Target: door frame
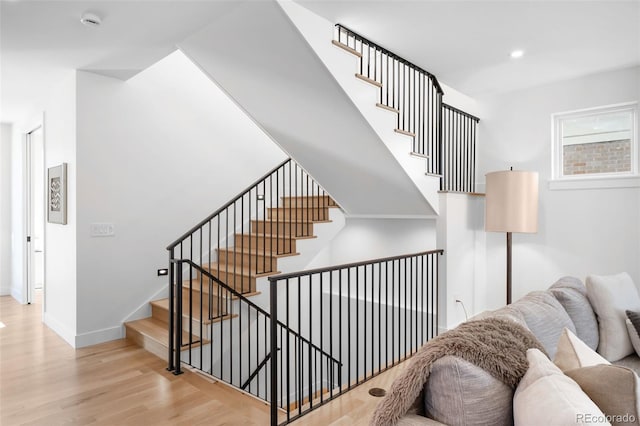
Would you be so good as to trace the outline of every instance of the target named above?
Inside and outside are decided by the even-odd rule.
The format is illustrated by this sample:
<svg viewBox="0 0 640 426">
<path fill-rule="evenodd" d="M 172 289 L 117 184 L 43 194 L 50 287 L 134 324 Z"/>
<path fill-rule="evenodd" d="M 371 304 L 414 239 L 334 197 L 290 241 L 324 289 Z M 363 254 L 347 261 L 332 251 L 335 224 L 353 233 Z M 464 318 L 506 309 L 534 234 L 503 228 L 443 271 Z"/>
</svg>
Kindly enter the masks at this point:
<svg viewBox="0 0 640 426">
<path fill-rule="evenodd" d="M 34 268 L 33 253 L 30 239 L 34 222 L 32 212 L 33 197 L 32 193 L 33 189 L 32 174 L 32 145 L 31 136 L 33 132 L 41 130 L 42 148 L 42 174 L 43 178 L 41 184 L 43 188 L 43 205 L 45 209 L 43 218 L 42 231 L 43 246 L 46 247 L 46 214 L 47 198 L 45 144 L 45 137 L 44 118 L 42 115 L 39 120 L 33 122 L 23 134 L 24 148 L 24 208 L 23 212 L 24 224 L 24 266 L 23 303 L 30 304 L 34 301 L 34 285 L 33 281 L 34 273 Z M 46 278 L 46 250 L 44 250 L 43 257 L 43 275 L 42 292 L 43 296 L 42 307 L 44 313 Z"/>
</svg>

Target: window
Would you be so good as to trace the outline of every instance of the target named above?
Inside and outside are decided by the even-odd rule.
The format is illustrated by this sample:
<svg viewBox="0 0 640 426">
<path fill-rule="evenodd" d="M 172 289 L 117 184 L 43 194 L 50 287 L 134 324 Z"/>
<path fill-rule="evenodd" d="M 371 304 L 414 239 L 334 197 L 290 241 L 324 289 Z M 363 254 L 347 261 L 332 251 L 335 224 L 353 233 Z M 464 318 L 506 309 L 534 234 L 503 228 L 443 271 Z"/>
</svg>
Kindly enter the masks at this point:
<svg viewBox="0 0 640 426">
<path fill-rule="evenodd" d="M 553 114 L 553 180 L 562 181 L 588 180 L 632 177 L 638 175 L 637 112 L 637 103 L 623 104 L 562 113 Z"/>
</svg>

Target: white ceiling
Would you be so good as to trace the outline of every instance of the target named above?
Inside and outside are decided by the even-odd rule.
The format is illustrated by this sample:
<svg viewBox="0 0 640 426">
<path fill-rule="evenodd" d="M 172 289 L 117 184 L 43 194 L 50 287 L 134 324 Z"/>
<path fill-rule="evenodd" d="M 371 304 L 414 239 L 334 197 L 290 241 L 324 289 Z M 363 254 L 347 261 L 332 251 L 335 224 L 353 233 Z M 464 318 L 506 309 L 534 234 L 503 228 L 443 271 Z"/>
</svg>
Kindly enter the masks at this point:
<svg viewBox="0 0 640 426">
<path fill-rule="evenodd" d="M 493 1 L 481 0 L 345 1 L 296 0 L 301 4 L 332 22 L 340 23 L 436 75 L 444 83 L 470 96 L 476 96 L 498 91 L 510 91 L 583 75 L 640 64 L 640 1 L 596 0 L 545 1 L 541 0 L 509 0 Z M 524 49 L 525 55 L 518 60 L 510 59 L 510 52 L 516 49 Z"/>
<path fill-rule="evenodd" d="M 125 79 L 156 62 L 174 50 L 176 43 L 223 15 L 236 6 L 232 2 L 177 0 L 172 1 L 72 0 L 68 1 L 52 0 L 0 0 L 0 122 L 13 122 L 29 115 L 35 100 L 39 100 L 48 90 L 75 69 L 90 70 Z M 102 25 L 96 28 L 86 27 L 79 22 L 81 15 L 88 10 L 102 17 Z"/>
<path fill-rule="evenodd" d="M 498 91 L 512 90 L 576 76 L 640 64 L 640 1 L 593 0 L 549 1 L 424 0 L 297 1 L 333 22 L 339 22 L 434 73 L 441 81 L 471 96 Z M 123 78 L 133 75 L 171 52 L 177 42 L 236 7 L 238 3 L 216 0 L 72 0 L 68 1 L 0 0 L 0 122 L 13 122 L 28 114 L 35 100 L 73 69 L 87 69 Z M 85 10 L 101 15 L 104 24 L 98 28 L 88 28 L 78 22 Z M 509 58 L 509 52 L 516 48 L 525 50 L 525 56 L 516 61 Z"/>
</svg>

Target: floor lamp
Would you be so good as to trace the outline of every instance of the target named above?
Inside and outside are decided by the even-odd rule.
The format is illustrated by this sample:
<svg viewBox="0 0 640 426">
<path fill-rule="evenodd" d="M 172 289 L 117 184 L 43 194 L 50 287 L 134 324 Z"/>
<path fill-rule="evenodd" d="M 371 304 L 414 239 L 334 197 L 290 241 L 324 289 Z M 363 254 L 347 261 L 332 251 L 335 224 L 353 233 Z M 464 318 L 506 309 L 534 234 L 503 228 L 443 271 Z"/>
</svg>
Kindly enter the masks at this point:
<svg viewBox="0 0 640 426">
<path fill-rule="evenodd" d="M 506 232 L 507 246 L 507 304 L 511 304 L 512 298 L 512 232 L 527 233 L 537 233 L 538 213 L 538 172 L 508 170 L 488 173 L 486 177 L 485 222 L 485 230 L 491 232 Z"/>
</svg>

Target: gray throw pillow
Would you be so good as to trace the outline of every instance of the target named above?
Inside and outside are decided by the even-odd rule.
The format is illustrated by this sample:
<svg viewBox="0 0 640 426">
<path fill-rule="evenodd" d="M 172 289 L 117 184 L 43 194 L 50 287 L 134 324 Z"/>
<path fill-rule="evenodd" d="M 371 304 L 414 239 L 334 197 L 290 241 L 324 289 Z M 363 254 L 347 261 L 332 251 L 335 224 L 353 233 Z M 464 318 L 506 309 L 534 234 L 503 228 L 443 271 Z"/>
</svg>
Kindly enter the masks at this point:
<svg viewBox="0 0 640 426">
<path fill-rule="evenodd" d="M 429 378 L 425 385 L 424 399 L 425 409 L 427 416 L 439 422 L 452 426 L 462 425 L 473 426 L 489 425 L 502 426 L 509 426 L 513 425 L 512 401 L 514 390 L 481 368 L 461 358 L 454 356 L 445 356 L 433 363 Z"/>
<path fill-rule="evenodd" d="M 599 332 L 597 319 L 595 314 L 588 299 L 586 288 L 580 279 L 573 277 L 563 277 L 551 286 L 549 290 L 560 303 L 568 314 L 575 326 L 576 330 L 576 335 L 593 350 L 597 349 L 599 341 Z"/>
<path fill-rule="evenodd" d="M 563 307 L 555 297 L 549 291 L 535 291 L 528 294 L 511 305 L 512 308 L 521 312 L 529 329 L 540 342 L 551 359 L 555 358 L 557 344 L 565 326 L 575 334 L 576 330 L 571 319 Z"/>
</svg>

